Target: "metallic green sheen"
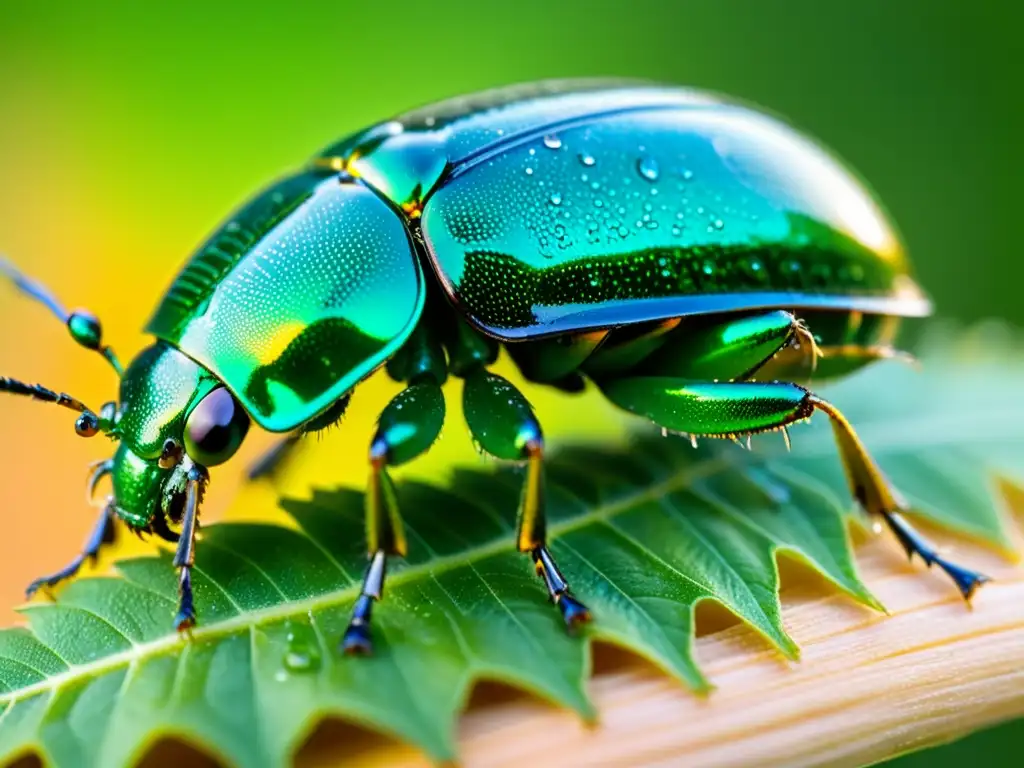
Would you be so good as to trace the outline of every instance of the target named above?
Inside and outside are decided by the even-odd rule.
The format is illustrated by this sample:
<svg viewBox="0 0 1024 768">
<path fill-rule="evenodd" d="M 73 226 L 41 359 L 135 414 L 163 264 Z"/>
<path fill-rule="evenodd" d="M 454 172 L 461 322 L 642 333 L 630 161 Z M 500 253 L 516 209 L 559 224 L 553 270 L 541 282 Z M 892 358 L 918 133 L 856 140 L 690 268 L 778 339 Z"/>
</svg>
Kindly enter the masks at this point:
<svg viewBox="0 0 1024 768">
<path fill-rule="evenodd" d="M 152 460 L 158 458 L 167 439 L 180 440 L 184 430 L 186 418 L 192 407 L 219 383 L 217 379 L 178 350 L 161 341 L 139 353 L 123 375 L 120 388 L 120 408 L 115 433 L 137 457 Z"/>
<path fill-rule="evenodd" d="M 444 396 L 437 382 L 430 381 L 412 385 L 401 392 L 386 406 L 379 419 L 376 440 L 382 440 L 386 447 L 388 462 L 392 465 L 400 465 L 413 459 L 428 449 L 437 438 L 444 423 L 446 410 Z"/>
<path fill-rule="evenodd" d="M 146 528 L 160 509 L 161 496 L 164 482 L 170 471 L 159 468 L 155 462 L 145 460 L 134 453 L 126 443 L 121 443 L 114 456 L 111 476 L 116 504 L 116 514 L 131 526 L 137 528 Z"/>
<path fill-rule="evenodd" d="M 396 351 L 414 329 L 424 303 L 423 279 L 406 224 L 399 214 L 366 185 L 324 169 L 314 169 L 279 182 L 235 214 L 187 264 L 151 321 L 147 330 L 183 351 L 223 381 L 260 426 L 271 431 L 290 431 L 325 411 Z"/>
<path fill-rule="evenodd" d="M 824 306 L 903 315 L 926 314 L 929 304 L 911 278 L 897 238 L 867 190 L 824 151 L 774 119 L 737 106 L 717 105 L 629 111 L 579 122 L 505 147 L 457 166 L 424 205 L 421 224 L 435 268 L 450 296 L 474 323 L 496 337 L 508 340 L 685 315 L 755 308 Z"/>
<path fill-rule="evenodd" d="M 479 369 L 466 378 L 463 394 L 463 408 L 466 421 L 474 438 L 484 452 L 501 459 L 512 460 L 523 459 L 527 442 L 541 438 L 541 431 L 530 404 L 517 388 L 501 376 Z"/>
<path fill-rule="evenodd" d="M 501 340 L 514 340 L 686 315 L 759 308 L 827 307 L 906 316 L 927 314 L 930 304 L 911 277 L 899 240 L 868 190 L 830 154 L 774 117 L 699 91 L 649 85 L 587 81 L 545 83 L 486 92 L 419 109 L 329 147 L 320 157 L 345 165 L 397 204 L 421 209 L 423 232 L 436 273 L 451 298 L 475 325 Z"/>
<path fill-rule="evenodd" d="M 798 386 L 784 383 L 712 383 L 688 382 L 672 377 L 640 377 L 620 379 L 602 385 L 602 391 L 615 405 L 652 420 L 668 430 L 697 435 L 724 435 L 748 433 L 775 427 L 811 415 L 807 392 Z"/>
<path fill-rule="evenodd" d="M 793 331 L 793 316 L 788 312 L 776 310 L 753 315 L 733 318 L 686 318 L 671 334 L 662 346 L 640 366 L 640 372 L 648 372 L 654 375 L 678 377 L 696 381 L 730 381 L 741 377 L 763 365 L 786 343 Z M 806 365 L 805 355 L 801 355 L 801 361 Z"/>
</svg>

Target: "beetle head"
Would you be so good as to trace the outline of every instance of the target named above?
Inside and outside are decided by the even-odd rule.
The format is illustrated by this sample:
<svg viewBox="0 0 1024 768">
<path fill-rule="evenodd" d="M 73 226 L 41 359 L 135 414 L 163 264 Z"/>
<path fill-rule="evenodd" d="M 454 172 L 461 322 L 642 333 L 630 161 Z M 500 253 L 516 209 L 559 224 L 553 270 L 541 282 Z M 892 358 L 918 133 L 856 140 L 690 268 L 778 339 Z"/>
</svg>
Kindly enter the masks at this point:
<svg viewBox="0 0 1024 768">
<path fill-rule="evenodd" d="M 193 467 L 204 473 L 207 468 L 227 461 L 239 448 L 249 428 L 249 416 L 220 381 L 175 348 L 159 342 L 141 352 L 123 374 L 120 390 L 120 404 L 103 409 L 114 411 L 108 434 L 121 441 L 113 459 L 107 467 L 112 477 L 114 494 L 110 501 L 119 517 L 134 528 L 160 530 L 167 519 L 175 523 L 180 519 L 188 476 Z"/>
<path fill-rule="evenodd" d="M 0 376 L 0 391 L 60 405 L 77 412 L 76 433 L 87 438 L 101 433 L 121 442 L 113 459 L 98 464 L 89 482 L 90 497 L 101 477 L 112 475 L 114 493 L 105 503 L 132 527 L 173 537 L 166 525 L 168 519 L 176 523 L 182 512 L 188 483 L 202 484 L 208 467 L 225 462 L 237 451 L 249 427 L 249 416 L 221 381 L 174 347 L 162 342 L 144 349 L 124 372 L 113 350 L 104 343 L 100 321 L 85 310 L 69 312 L 45 286 L 23 274 L 0 257 L 0 277 L 6 278 L 18 291 L 43 305 L 64 324 L 75 343 L 104 357 L 121 377 L 119 402 L 108 402 L 97 413 L 67 394 Z"/>
</svg>

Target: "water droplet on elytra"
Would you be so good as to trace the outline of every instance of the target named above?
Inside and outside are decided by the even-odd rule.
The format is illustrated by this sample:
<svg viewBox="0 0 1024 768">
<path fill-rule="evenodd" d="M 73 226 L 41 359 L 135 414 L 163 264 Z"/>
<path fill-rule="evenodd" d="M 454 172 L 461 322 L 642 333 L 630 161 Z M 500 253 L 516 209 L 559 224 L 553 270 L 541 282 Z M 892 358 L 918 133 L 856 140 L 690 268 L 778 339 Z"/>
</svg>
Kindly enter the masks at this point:
<svg viewBox="0 0 1024 768">
<path fill-rule="evenodd" d="M 552 134 L 544 136 L 543 141 L 545 147 L 555 150 L 561 148 L 562 142 L 558 136 Z"/>
<path fill-rule="evenodd" d="M 533 175 L 534 171 L 535 170 L 531 167 L 527 167 L 526 169 L 525 167 L 525 174 L 528 175 Z"/>
<path fill-rule="evenodd" d="M 594 166 L 596 163 L 596 159 L 590 154 L 585 152 L 581 152 L 578 156 L 579 161 L 585 166 L 590 167 Z"/>
<path fill-rule="evenodd" d="M 717 230 L 722 230 L 724 227 L 724 222 L 721 218 L 717 218 L 712 221 L 712 226 Z"/>
<path fill-rule="evenodd" d="M 657 163 L 653 157 L 647 156 L 643 156 L 637 160 L 637 170 L 642 177 L 649 181 L 656 181 L 659 176 L 659 168 Z"/>
<path fill-rule="evenodd" d="M 558 193 L 552 193 L 550 197 L 549 196 L 549 201 L 552 205 L 557 206 L 561 205 L 562 201 L 562 196 Z"/>
</svg>

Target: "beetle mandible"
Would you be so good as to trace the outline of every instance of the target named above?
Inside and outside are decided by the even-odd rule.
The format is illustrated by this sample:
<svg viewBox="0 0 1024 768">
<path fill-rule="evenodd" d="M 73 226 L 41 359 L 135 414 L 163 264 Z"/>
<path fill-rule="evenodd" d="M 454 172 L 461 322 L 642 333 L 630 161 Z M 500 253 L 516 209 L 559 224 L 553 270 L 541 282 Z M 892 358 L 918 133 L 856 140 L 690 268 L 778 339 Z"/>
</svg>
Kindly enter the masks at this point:
<svg viewBox="0 0 1024 768">
<path fill-rule="evenodd" d="M 3 273 L 65 322 L 77 343 L 103 354 L 121 375 L 119 398 L 95 412 L 68 395 L 1 377 L 0 389 L 72 408 L 79 436 L 105 434 L 119 441 L 114 456 L 96 467 L 89 488 L 109 474 L 113 490 L 81 555 L 65 568 L 30 585 L 29 593 L 69 578 L 114 537 L 116 521 L 177 543 L 174 565 L 180 573 L 179 631 L 195 624 L 190 573 L 207 470 L 233 457 L 251 424 L 288 436 L 253 473 L 268 472 L 298 437 L 338 421 L 355 386 L 380 366 L 406 386 L 383 411 L 370 446 L 366 503 L 368 568 L 341 647 L 351 654 L 371 651 L 370 613 L 383 592 L 387 560 L 407 550 L 390 469 L 420 455 L 434 443 L 446 415 L 442 386 L 449 375 L 463 378 L 465 421 L 484 453 L 527 464 L 515 546 L 532 559 L 551 599 L 570 628 L 590 617 L 546 546 L 543 486 L 544 437 L 530 404 L 513 384 L 488 370 L 503 346 L 527 380 L 575 392 L 592 382 L 611 402 L 677 434 L 735 439 L 788 426 L 820 410 L 830 419 L 853 497 L 867 512 L 888 525 L 905 549 L 947 572 L 966 599 L 986 578 L 943 559 L 903 518 L 907 504 L 891 486 L 840 411 L 805 388 L 811 375 L 834 378 L 896 353 L 892 346 L 899 318 L 928 315 L 929 301 L 913 279 L 900 240 L 867 189 L 829 153 L 779 120 L 739 103 L 701 91 L 621 81 L 547 82 L 501 89 L 421 108 L 340 141 L 245 204 L 200 247 L 172 284 L 146 328 L 157 338 L 123 372 L 93 316 L 67 312 L 45 288 L 0 262 Z"/>
</svg>

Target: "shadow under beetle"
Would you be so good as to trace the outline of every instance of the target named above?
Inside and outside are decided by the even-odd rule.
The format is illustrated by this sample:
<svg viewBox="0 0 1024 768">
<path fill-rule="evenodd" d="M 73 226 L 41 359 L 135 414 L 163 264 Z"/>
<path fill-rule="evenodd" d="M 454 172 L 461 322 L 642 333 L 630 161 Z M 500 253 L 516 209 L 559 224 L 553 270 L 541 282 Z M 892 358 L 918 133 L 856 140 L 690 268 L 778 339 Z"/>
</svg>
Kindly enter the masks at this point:
<svg viewBox="0 0 1024 768">
<path fill-rule="evenodd" d="M 502 345 L 528 380 L 577 392 L 590 379 L 610 401 L 676 434 L 735 439 L 788 426 L 819 410 L 829 416 L 853 496 L 867 512 L 884 520 L 906 550 L 947 572 L 966 599 L 986 578 L 941 558 L 903 519 L 906 503 L 889 484 L 841 412 L 803 387 L 811 377 L 837 377 L 895 353 L 891 345 L 900 317 L 928 315 L 931 305 L 912 278 L 899 239 L 868 191 L 832 155 L 771 116 L 700 91 L 633 83 L 583 81 L 542 83 L 487 92 L 419 109 L 338 142 L 243 206 L 203 244 L 177 277 L 146 327 L 158 339 L 122 371 L 92 315 L 68 312 L 41 286 L 0 263 L 5 274 L 64 321 L 77 343 L 102 353 L 121 375 L 119 399 L 94 412 L 68 395 L 0 377 L 0 389 L 78 410 L 78 435 L 106 434 L 119 442 L 113 458 L 96 466 L 89 487 L 110 474 L 113 491 L 82 554 L 63 570 L 32 583 L 29 594 L 68 578 L 114 537 L 115 521 L 178 543 L 173 565 L 180 570 L 179 630 L 195 624 L 190 575 L 207 469 L 233 457 L 251 424 L 289 435 L 252 473 L 268 473 L 300 436 L 338 420 L 355 385 L 380 366 L 407 387 L 384 409 L 369 450 L 370 475 L 366 503 L 369 566 L 341 647 L 352 654 L 371 651 L 371 608 L 382 597 L 387 559 L 407 550 L 390 468 L 417 457 L 434 443 L 446 415 L 441 386 L 450 374 L 465 379 L 463 412 L 483 452 L 527 464 L 516 545 L 528 555 L 569 627 L 590 618 L 546 546 L 542 429 L 525 397 L 512 383 L 488 371 Z"/>
</svg>

